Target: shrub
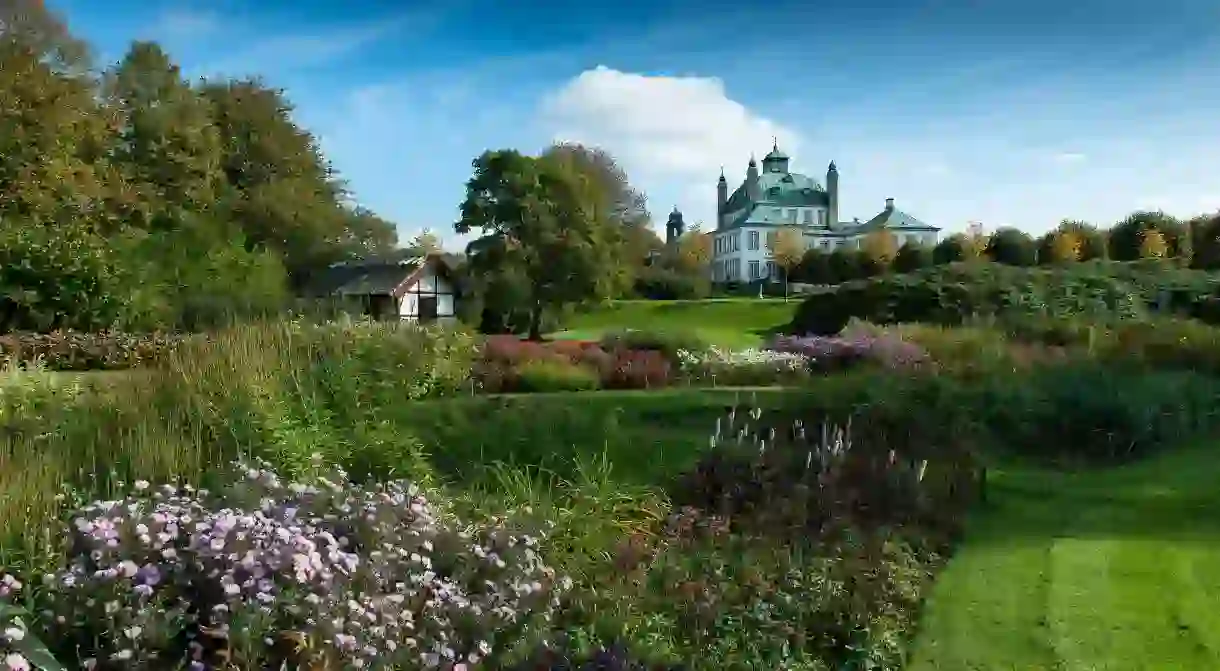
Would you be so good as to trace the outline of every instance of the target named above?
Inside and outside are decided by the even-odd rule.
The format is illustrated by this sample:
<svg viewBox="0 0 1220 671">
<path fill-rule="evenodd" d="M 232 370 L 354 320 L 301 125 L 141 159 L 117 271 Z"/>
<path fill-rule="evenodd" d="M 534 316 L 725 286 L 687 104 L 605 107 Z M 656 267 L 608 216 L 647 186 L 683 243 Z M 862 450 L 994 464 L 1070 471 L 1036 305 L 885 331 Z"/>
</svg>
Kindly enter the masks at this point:
<svg viewBox="0 0 1220 671">
<path fill-rule="evenodd" d="M 603 348 L 608 351 L 625 350 L 646 350 L 660 352 L 670 361 L 677 364 L 679 350 L 694 351 L 701 351 L 707 348 L 708 344 L 696 334 L 680 331 L 658 331 L 626 330 L 605 335 L 601 342 Z"/>
<path fill-rule="evenodd" d="M 287 483 L 269 469 L 240 466 L 235 481 L 216 494 L 187 487 L 136 485 L 136 492 L 122 500 L 94 502 L 73 513 L 68 566 L 47 576 L 45 633 L 63 659 L 77 655 L 96 669 L 147 668 L 151 663 L 208 668 L 234 663 L 244 668 L 358 668 L 372 664 L 416 668 L 495 659 L 519 644 L 520 637 L 547 617 L 568 583 L 543 564 L 536 550 L 545 534 L 518 515 L 469 526 L 431 503 L 420 490 L 402 481 L 364 488 L 347 481 L 341 472 Z"/>
<path fill-rule="evenodd" d="M 25 363 L 37 362 L 48 370 L 64 371 L 119 370 L 153 365 L 162 360 L 185 337 L 166 333 L 139 334 L 116 332 L 93 333 L 70 331 L 58 331 L 49 333 L 21 333 L 0 336 L 0 359 L 10 359 Z"/>
<path fill-rule="evenodd" d="M 674 505 L 691 505 L 733 519 L 745 518 L 752 529 L 793 532 L 799 537 L 810 531 L 821 537 L 836 536 L 842 529 L 875 529 L 916 525 L 955 533 L 975 491 L 973 483 L 976 471 L 970 435 L 955 437 L 948 430 L 932 435 L 911 427 L 893 426 L 887 417 L 865 405 L 846 416 L 815 409 L 766 417 L 759 407 L 731 408 L 726 416 L 717 421 L 710 439 L 710 450 L 697 467 L 680 480 L 674 491 Z"/>
<path fill-rule="evenodd" d="M 768 349 L 778 352 L 796 354 L 807 358 L 811 368 L 824 371 L 842 370 L 861 363 L 873 363 L 889 369 L 912 368 L 928 360 L 927 353 L 917 345 L 886 335 L 878 335 L 863 332 L 843 337 L 813 336 L 798 337 L 792 336 L 777 336 L 767 345 Z"/>
<path fill-rule="evenodd" d="M 604 387 L 615 389 L 644 389 L 665 387 L 671 383 L 673 367 L 668 358 L 662 352 L 655 350 L 642 349 L 638 350 L 614 350 L 614 361 L 604 381 Z"/>
<path fill-rule="evenodd" d="M 956 325 L 977 316 L 1046 315 L 1057 317 L 1076 316 L 1105 319 L 1138 317 L 1150 310 L 1172 310 L 1174 302 L 1188 308 L 1205 286 L 1213 286 L 1216 280 L 1196 271 L 1160 271 L 1141 266 L 1112 270 L 1112 266 L 1137 264 L 1077 264 L 1056 268 L 1027 268 L 995 264 L 957 263 L 902 275 L 895 275 L 850 282 L 814 293 L 802 303 L 789 327 L 790 332 L 832 335 L 842 329 L 852 317 L 880 324 L 919 322 Z"/>
<path fill-rule="evenodd" d="M 515 336 L 492 336 L 485 340 L 480 360 L 474 365 L 472 376 L 480 389 L 487 393 L 539 391 L 556 391 L 564 389 L 579 390 L 597 388 L 610 376 L 614 365 L 614 356 L 602 349 L 597 342 L 560 340 L 547 342 L 524 341 Z M 533 369 L 533 382 L 523 381 L 526 368 Z M 562 386 L 556 388 L 548 387 L 545 378 L 549 376 Z M 595 386 L 590 387 L 582 381 L 590 377 L 589 373 L 580 371 L 591 371 Z M 538 389 L 530 385 L 534 382 L 544 386 Z"/>
<path fill-rule="evenodd" d="M 700 352 L 679 350 L 677 356 L 682 373 L 693 380 L 724 385 L 767 385 L 804 378 L 809 370 L 808 359 L 804 355 L 756 349 L 729 351 L 712 347 Z"/>
<path fill-rule="evenodd" d="M 508 669 L 507 671 L 684 671 L 685 666 L 653 663 L 644 661 L 634 655 L 624 646 L 620 644 L 583 654 L 546 647 L 536 651 L 527 659 Z"/>
<path fill-rule="evenodd" d="M 521 364 L 517 370 L 519 391 L 530 392 L 585 391 L 600 388 L 600 376 L 598 371 L 582 366 L 566 362 L 541 359 Z"/>
</svg>

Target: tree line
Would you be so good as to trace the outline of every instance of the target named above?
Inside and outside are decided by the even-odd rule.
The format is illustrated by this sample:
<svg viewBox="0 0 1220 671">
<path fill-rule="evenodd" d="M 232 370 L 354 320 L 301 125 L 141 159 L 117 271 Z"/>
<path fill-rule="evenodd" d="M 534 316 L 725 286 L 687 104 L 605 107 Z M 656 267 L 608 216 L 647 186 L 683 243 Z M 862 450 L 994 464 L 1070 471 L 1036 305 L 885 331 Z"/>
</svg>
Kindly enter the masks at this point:
<svg viewBox="0 0 1220 671">
<path fill-rule="evenodd" d="M 187 81 L 169 55 L 155 42 L 134 42 L 120 62 L 99 68 L 92 61 L 89 48 L 37 0 L 5 0 L 0 5 L 0 247 L 0 330 L 199 329 L 281 309 L 314 269 L 337 260 L 385 252 L 396 246 L 395 226 L 353 202 L 346 186 L 321 154 L 316 139 L 293 121 L 293 108 L 282 92 L 255 78 Z"/>
<path fill-rule="evenodd" d="M 833 284 L 891 272 L 904 273 L 926 267 L 962 261 L 985 260 L 1015 266 L 1053 265 L 1100 259 L 1123 261 L 1153 258 L 1165 259 L 1180 266 L 1202 269 L 1220 269 L 1220 212 L 1182 220 L 1159 211 L 1138 211 L 1107 229 L 1083 221 L 1065 220 L 1046 234 L 1036 237 L 1014 227 L 1001 227 L 988 234 L 976 224 L 931 246 L 910 243 L 899 246 L 894 235 L 887 231 L 876 231 L 864 237 L 859 249 L 841 247 L 829 252 L 817 249 L 805 249 L 782 232 L 772 248 L 777 264 L 786 269 L 791 281 L 815 284 Z"/>
</svg>

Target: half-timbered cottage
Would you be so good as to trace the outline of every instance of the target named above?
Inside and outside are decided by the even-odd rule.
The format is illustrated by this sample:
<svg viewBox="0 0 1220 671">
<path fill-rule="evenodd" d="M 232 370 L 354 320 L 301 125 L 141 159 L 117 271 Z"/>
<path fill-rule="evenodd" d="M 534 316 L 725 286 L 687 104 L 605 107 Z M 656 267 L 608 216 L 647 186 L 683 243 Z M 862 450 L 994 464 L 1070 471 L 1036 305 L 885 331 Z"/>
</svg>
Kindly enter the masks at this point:
<svg viewBox="0 0 1220 671">
<path fill-rule="evenodd" d="M 366 315 L 374 319 L 397 319 L 421 322 L 446 321 L 456 317 L 457 293 L 451 267 L 439 253 L 425 256 L 394 259 L 347 261 L 333 264 L 315 278 L 313 294 L 323 296 L 330 296 L 352 301 L 359 304 Z"/>
</svg>

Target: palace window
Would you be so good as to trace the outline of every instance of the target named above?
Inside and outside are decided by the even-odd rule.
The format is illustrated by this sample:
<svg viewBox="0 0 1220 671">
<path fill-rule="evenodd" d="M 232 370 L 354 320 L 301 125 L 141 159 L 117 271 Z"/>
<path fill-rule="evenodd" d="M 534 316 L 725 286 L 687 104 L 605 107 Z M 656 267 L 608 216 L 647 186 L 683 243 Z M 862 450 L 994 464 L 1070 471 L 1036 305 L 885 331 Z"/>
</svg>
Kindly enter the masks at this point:
<svg viewBox="0 0 1220 671">
<path fill-rule="evenodd" d="M 756 231 L 749 231 L 749 240 L 748 249 L 753 251 L 759 249 L 759 233 Z"/>
<path fill-rule="evenodd" d="M 749 261 L 749 277 L 751 281 L 759 279 L 760 262 L 756 260 Z"/>
<path fill-rule="evenodd" d="M 772 278 L 776 276 L 775 269 L 775 265 L 773 261 L 768 261 L 765 265 L 765 278 Z"/>
<path fill-rule="evenodd" d="M 773 249 L 775 244 L 776 238 L 777 233 L 773 231 L 767 233 L 766 242 L 767 240 L 767 249 Z"/>
<path fill-rule="evenodd" d="M 809 209 L 805 209 L 803 212 L 803 225 L 813 225 L 813 210 Z"/>
</svg>

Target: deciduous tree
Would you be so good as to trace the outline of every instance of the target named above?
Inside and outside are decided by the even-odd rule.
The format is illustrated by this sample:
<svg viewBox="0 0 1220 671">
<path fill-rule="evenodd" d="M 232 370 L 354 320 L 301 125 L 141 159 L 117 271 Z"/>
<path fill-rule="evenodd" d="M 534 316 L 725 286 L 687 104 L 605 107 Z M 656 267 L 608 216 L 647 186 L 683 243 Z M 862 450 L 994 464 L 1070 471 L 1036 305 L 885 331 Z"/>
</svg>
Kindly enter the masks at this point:
<svg viewBox="0 0 1220 671">
<path fill-rule="evenodd" d="M 1040 243 L 1039 260 L 1047 264 L 1060 264 L 1077 262 L 1083 258 L 1085 243 L 1078 233 L 1070 230 L 1056 230 L 1045 235 Z"/>
<path fill-rule="evenodd" d="M 1159 211 L 1139 211 L 1130 215 L 1109 230 L 1109 244 L 1110 258 L 1129 261 L 1144 257 L 1145 231 L 1156 230 L 1167 247 L 1162 257 L 1174 256 L 1187 251 L 1188 246 L 1183 242 L 1188 236 L 1185 226 L 1178 219 Z M 1159 247 L 1154 241 L 1153 247 Z"/>
<path fill-rule="evenodd" d="M 1147 228 L 1140 232 L 1139 258 L 1144 259 L 1163 259 L 1168 257 L 1170 249 L 1165 237 L 1160 231 L 1154 228 Z"/>
<path fill-rule="evenodd" d="M 1018 229 L 1010 227 L 1003 227 L 996 230 L 989 238 L 985 253 L 990 260 L 1008 265 L 1019 266 L 1030 266 L 1035 265 L 1037 258 L 1037 246 L 1033 238 L 1026 233 Z"/>
<path fill-rule="evenodd" d="M 882 229 L 870 233 L 864 238 L 863 249 L 875 267 L 882 270 L 888 268 L 898 252 L 898 244 L 896 236 L 890 231 Z"/>
<path fill-rule="evenodd" d="M 774 238 L 769 241 L 770 250 L 775 263 L 783 272 L 783 279 L 785 294 L 787 300 L 788 285 L 791 273 L 800 263 L 805 253 L 804 237 L 801 229 L 793 226 L 785 226 L 776 231 Z"/>
<path fill-rule="evenodd" d="M 613 221 L 620 224 L 646 225 L 649 219 L 646 194 L 632 186 L 626 172 L 612 155 L 604 149 L 571 142 L 552 144 L 541 156 L 551 158 L 561 158 L 571 162 L 573 168 L 593 180 L 594 186 L 604 192 L 603 196 L 610 204 L 610 216 Z"/>
<path fill-rule="evenodd" d="M 709 276 L 709 265 L 712 255 L 712 236 L 703 232 L 700 223 L 695 223 L 677 240 L 677 255 L 673 261 L 674 269 L 681 273 L 696 276 Z"/>
<path fill-rule="evenodd" d="M 425 228 L 408 243 L 408 248 L 417 253 L 424 254 L 428 254 L 441 251 L 440 238 L 429 230 Z"/>
<path fill-rule="evenodd" d="M 844 247 L 838 247 L 828 257 L 829 274 L 833 284 L 862 278 L 862 271 L 858 250 L 850 250 Z"/>
<path fill-rule="evenodd" d="M 578 171 L 572 170 L 569 162 L 550 157 L 534 158 L 512 150 L 487 151 L 473 161 L 474 173 L 466 186 L 466 195 L 455 230 L 459 235 L 478 230 L 483 235 L 468 247 L 471 266 L 500 274 L 514 274 L 526 281 L 529 338 L 540 339 L 544 311 L 611 297 L 622 282 L 621 235 L 611 216 L 611 203 L 605 198 L 604 191 Z"/>
<path fill-rule="evenodd" d="M 940 265 L 968 260 L 972 249 L 969 241 L 964 234 L 955 234 L 939 242 L 933 249 L 933 259 L 935 264 Z"/>
<path fill-rule="evenodd" d="M 933 250 L 927 246 L 916 243 L 907 243 L 899 249 L 893 261 L 892 267 L 896 273 L 909 273 L 932 265 L 933 259 Z"/>
</svg>

